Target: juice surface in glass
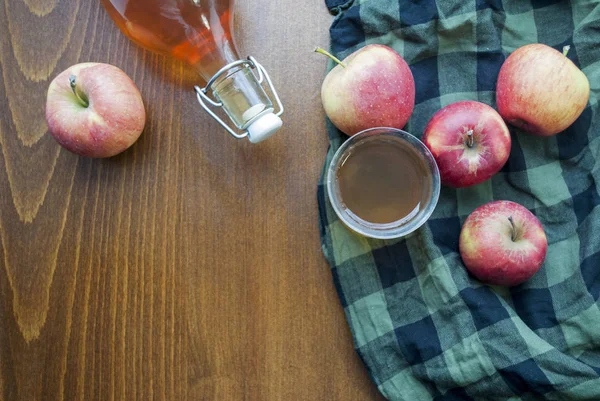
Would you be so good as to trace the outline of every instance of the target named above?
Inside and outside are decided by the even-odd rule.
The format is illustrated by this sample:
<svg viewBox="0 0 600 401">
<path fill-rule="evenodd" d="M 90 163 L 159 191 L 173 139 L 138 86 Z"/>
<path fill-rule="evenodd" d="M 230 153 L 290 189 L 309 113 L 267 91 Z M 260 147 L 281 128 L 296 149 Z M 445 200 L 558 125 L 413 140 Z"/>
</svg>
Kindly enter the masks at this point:
<svg viewBox="0 0 600 401">
<path fill-rule="evenodd" d="M 104 6 L 119 28 L 132 40 L 145 48 L 180 59 L 195 67 L 205 80 L 209 79 L 223 66 L 239 59 L 231 31 L 233 0 L 101 0 Z"/>
</svg>

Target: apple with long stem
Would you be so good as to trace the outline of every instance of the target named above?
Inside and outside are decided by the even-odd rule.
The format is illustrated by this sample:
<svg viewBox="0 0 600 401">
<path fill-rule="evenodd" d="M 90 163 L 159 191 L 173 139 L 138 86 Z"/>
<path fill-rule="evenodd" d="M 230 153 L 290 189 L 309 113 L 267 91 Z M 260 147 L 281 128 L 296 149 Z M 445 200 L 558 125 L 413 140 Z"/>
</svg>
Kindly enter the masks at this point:
<svg viewBox="0 0 600 401">
<path fill-rule="evenodd" d="M 466 220 L 461 231 L 459 241 L 460 254 L 467 269 L 482 282 L 493 285 L 514 286 L 523 283 L 534 275 L 541 267 L 545 259 L 547 251 L 547 239 L 543 228 L 537 217 L 524 207 L 514 202 L 508 201 L 495 201 L 482 206 L 474 210 Z"/>
<path fill-rule="evenodd" d="M 58 75 L 51 83 L 48 90 L 46 106 L 46 118 L 50 132 L 58 143 L 68 150 L 79 155 L 97 158 L 114 156 L 130 147 L 139 137 L 145 125 L 146 115 L 141 95 L 132 80 L 120 69 L 112 65 L 99 63 L 83 63 L 72 66 Z"/>
<path fill-rule="evenodd" d="M 348 135 L 353 135 L 368 128 L 381 127 L 390 127 L 400 129 L 404 127 L 412 114 L 415 102 L 415 82 L 411 71 L 405 60 L 395 51 L 391 48 L 386 46 L 373 44 L 364 47 L 354 52 L 343 60 L 338 59 L 325 50 L 318 47 L 315 51 L 329 57 L 337 64 L 327 75 L 322 85 L 321 94 L 322 101 L 326 114 L 335 126 Z"/>
</svg>

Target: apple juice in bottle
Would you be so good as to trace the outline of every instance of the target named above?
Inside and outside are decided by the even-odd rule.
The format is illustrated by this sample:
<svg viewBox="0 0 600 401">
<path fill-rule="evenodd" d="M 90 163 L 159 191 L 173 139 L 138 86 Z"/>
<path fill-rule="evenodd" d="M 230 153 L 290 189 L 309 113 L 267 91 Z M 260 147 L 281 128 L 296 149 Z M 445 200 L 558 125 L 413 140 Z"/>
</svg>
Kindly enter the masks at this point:
<svg viewBox="0 0 600 401">
<path fill-rule="evenodd" d="M 205 110 L 233 135 L 239 138 L 248 136 L 251 142 L 258 142 L 270 136 L 281 127 L 282 123 L 279 117 L 284 110 L 265 69 L 252 58 L 242 60 L 238 54 L 232 31 L 232 14 L 233 0 L 101 0 L 108 13 L 123 33 L 144 48 L 182 60 L 194 67 L 208 85 L 203 88 L 196 87 L 198 99 Z M 238 130 L 246 131 L 240 134 L 230 127 L 213 112 L 210 106 L 217 108 L 222 107 Z M 275 113 L 273 103 L 261 85 L 266 78 L 279 110 Z"/>
</svg>

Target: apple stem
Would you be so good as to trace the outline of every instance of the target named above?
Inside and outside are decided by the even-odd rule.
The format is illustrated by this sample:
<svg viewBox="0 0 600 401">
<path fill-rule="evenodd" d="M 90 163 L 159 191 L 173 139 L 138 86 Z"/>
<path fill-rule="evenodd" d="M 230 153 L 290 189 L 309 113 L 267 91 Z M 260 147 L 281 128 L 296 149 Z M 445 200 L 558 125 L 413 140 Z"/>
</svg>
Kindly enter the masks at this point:
<svg viewBox="0 0 600 401">
<path fill-rule="evenodd" d="M 566 57 L 569 51 L 571 46 L 569 45 L 567 45 L 563 47 L 563 56 L 565 56 Z"/>
<path fill-rule="evenodd" d="M 318 53 L 322 54 L 328 57 L 338 64 L 344 68 L 346 68 L 346 65 L 336 57 L 324 49 L 319 47 L 316 47 L 314 51 Z"/>
<path fill-rule="evenodd" d="M 80 93 L 77 86 L 76 80 L 76 76 L 74 75 L 70 75 L 69 80 L 70 87 L 77 98 L 82 105 L 83 106 L 87 108 L 89 105 L 89 103 L 86 96 Z"/>
<path fill-rule="evenodd" d="M 470 130 L 468 130 L 466 134 L 467 136 L 467 143 L 466 143 L 469 148 L 472 148 L 474 144 L 474 140 L 473 131 L 471 128 Z"/>
<path fill-rule="evenodd" d="M 516 229 L 513 218 L 512 216 L 509 216 L 508 219 L 511 225 L 512 232 L 511 233 L 511 239 L 514 243 L 515 242 L 517 238 L 517 234 Z"/>
</svg>

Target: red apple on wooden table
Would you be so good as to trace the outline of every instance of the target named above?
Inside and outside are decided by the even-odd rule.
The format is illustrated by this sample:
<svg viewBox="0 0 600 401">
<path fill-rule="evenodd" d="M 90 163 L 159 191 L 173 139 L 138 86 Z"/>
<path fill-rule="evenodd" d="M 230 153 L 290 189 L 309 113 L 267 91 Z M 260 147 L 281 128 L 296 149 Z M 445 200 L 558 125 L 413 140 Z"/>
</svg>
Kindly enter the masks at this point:
<svg viewBox="0 0 600 401">
<path fill-rule="evenodd" d="M 511 146 L 511 137 L 508 129 L 501 117 L 494 109 L 487 105 L 476 101 L 461 101 L 447 106 L 436 112 L 427 125 L 422 139 L 433 155 L 438 165 L 442 183 L 452 187 L 466 187 L 478 184 L 488 179 L 498 172 L 504 165 L 509 157 Z"/>
<path fill-rule="evenodd" d="M 386 46 L 373 44 L 361 48 L 341 61 L 322 49 L 316 48 L 317 52 L 327 55 L 339 64 L 327 74 L 322 86 L 321 95 L 324 108 L 328 117 L 337 128 L 348 135 L 353 135 L 366 129 L 383 126 L 400 129 L 405 126 L 413 111 L 415 100 L 415 83 L 411 70 L 403 58 L 391 48 Z"/>
<path fill-rule="evenodd" d="M 500 115 L 510 124 L 527 132 L 542 136 L 548 136 L 556 134 L 568 128 L 582 113 L 588 102 L 590 94 L 590 86 L 587 77 L 572 61 L 567 58 L 568 45 L 562 53 L 548 46 L 541 44 L 531 44 L 519 48 L 508 57 L 500 69 L 497 85 L 497 105 Z"/>
<path fill-rule="evenodd" d="M 465 265 L 470 272 L 482 282 L 494 285 L 513 286 L 524 282 L 533 276 L 540 268 L 545 260 L 547 249 L 547 239 L 540 221 L 526 208 L 516 203 L 508 201 L 495 201 L 477 208 L 466 220 L 461 231 L 459 241 L 460 254 Z"/>
<path fill-rule="evenodd" d="M 111 65 L 99 63 L 83 63 L 72 66 L 58 75 L 50 84 L 47 95 L 46 118 L 50 132 L 59 144 L 68 150 L 79 155 L 98 158 L 114 156 L 130 147 L 139 137 L 144 128 L 146 116 L 141 95 L 132 80 L 120 69 Z"/>
</svg>

